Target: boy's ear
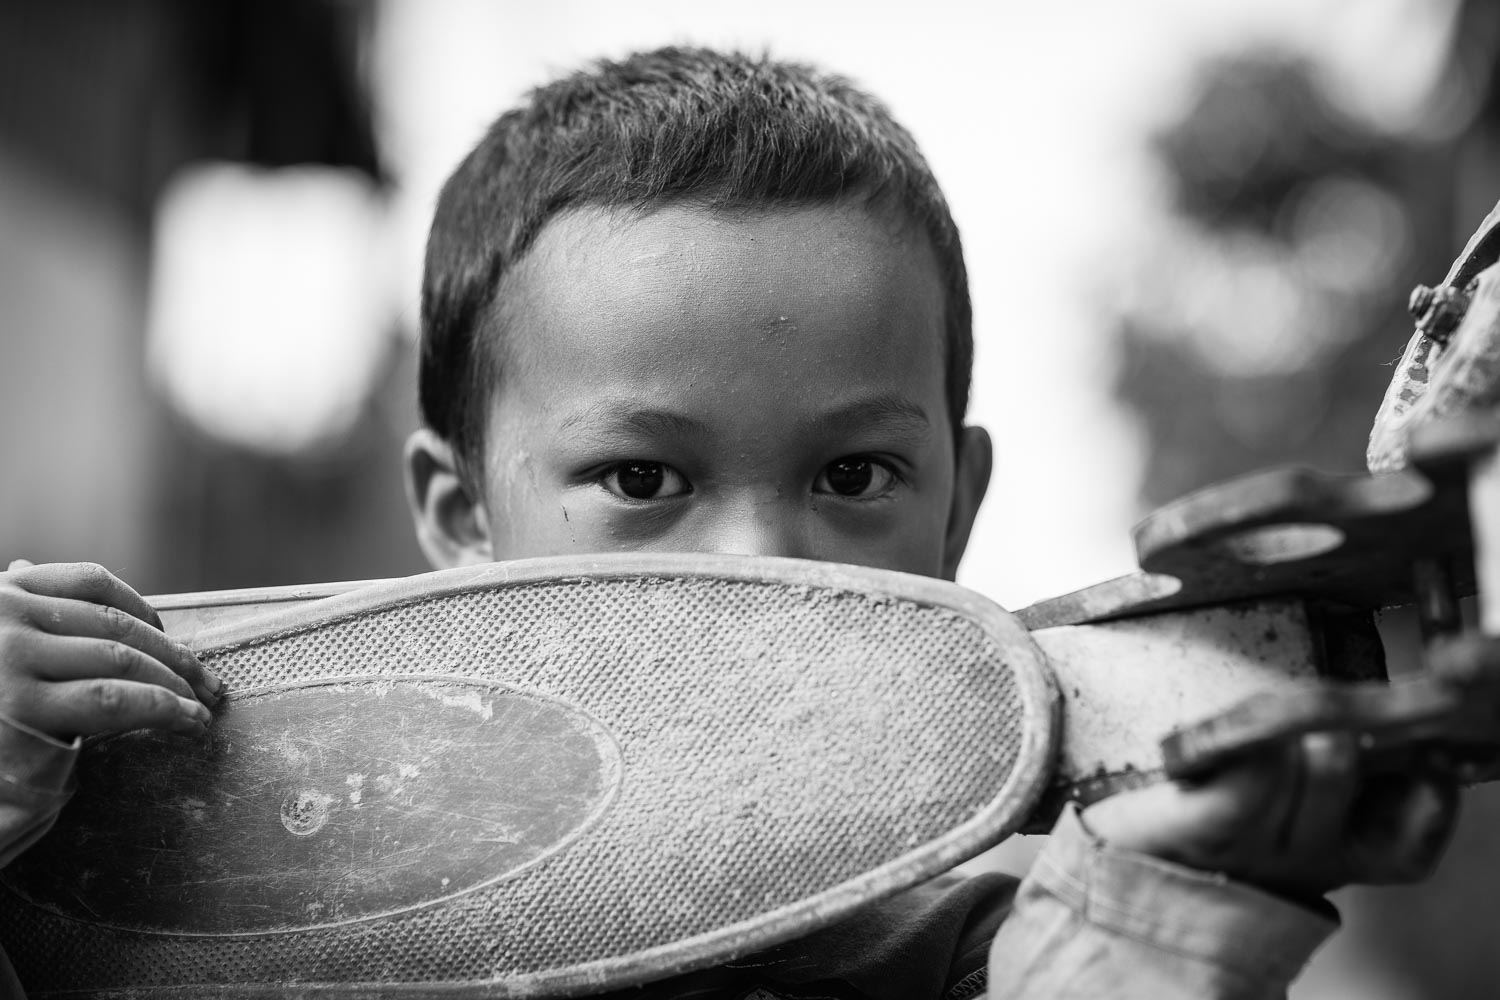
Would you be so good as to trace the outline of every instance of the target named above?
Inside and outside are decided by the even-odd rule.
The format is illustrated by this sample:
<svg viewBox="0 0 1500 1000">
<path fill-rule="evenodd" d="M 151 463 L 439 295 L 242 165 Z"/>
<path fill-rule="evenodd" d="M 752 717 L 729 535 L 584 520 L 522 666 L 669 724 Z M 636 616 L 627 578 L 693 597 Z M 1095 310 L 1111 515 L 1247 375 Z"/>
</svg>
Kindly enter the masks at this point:
<svg viewBox="0 0 1500 1000">
<path fill-rule="evenodd" d="M 405 452 L 406 491 L 419 545 L 433 567 L 440 569 L 493 562 L 488 517 L 482 499 L 475 497 L 464 483 L 452 446 L 428 428 L 422 428 L 414 432 L 407 441 Z"/>
<path fill-rule="evenodd" d="M 943 579 L 953 580 L 967 545 L 976 515 L 987 490 L 992 471 L 993 459 L 992 445 L 988 433 L 981 427 L 967 426 L 961 429 L 956 458 L 954 495 L 949 513 L 943 556 Z"/>
</svg>

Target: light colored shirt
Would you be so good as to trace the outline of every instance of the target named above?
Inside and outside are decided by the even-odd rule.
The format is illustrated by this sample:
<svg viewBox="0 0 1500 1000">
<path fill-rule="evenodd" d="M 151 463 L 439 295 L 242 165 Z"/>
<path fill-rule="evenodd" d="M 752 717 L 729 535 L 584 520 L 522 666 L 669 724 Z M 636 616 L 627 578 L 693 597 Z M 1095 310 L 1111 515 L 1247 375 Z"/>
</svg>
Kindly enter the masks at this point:
<svg viewBox="0 0 1500 1000">
<path fill-rule="evenodd" d="M 1318 946 L 1339 927 L 1334 909 L 1316 912 L 1230 879 L 1109 846 L 1088 832 L 1072 807 L 1061 816 L 1050 839 L 1019 888 L 1009 916 L 992 942 L 989 963 L 990 1000 L 1018 998 L 1087 998 L 1095 1000 L 1255 1000 L 1281 998 Z"/>
</svg>

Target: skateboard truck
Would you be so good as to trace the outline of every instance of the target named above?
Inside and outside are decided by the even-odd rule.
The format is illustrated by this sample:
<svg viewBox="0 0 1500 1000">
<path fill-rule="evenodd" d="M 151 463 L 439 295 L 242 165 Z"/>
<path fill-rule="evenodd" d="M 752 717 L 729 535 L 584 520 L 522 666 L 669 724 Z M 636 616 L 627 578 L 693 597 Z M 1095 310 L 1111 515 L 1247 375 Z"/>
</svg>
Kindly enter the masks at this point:
<svg viewBox="0 0 1500 1000">
<path fill-rule="evenodd" d="M 1417 287 L 1409 303 L 1418 325 L 1372 430 L 1368 476 L 1327 476 L 1299 469 L 1273 469 L 1199 491 L 1155 511 L 1136 528 L 1135 539 L 1142 572 L 1025 609 L 1019 616 L 1033 630 L 1177 613 L 1227 602 L 1273 598 L 1348 609 L 1335 631 L 1392 606 L 1414 605 L 1423 640 L 1425 669 L 1395 680 L 1348 679 L 1360 671 L 1327 659 L 1319 672 L 1347 679 L 1321 679 L 1255 692 L 1207 720 L 1173 730 L 1160 744 L 1164 774 L 1193 779 L 1237 756 L 1314 731 L 1357 732 L 1369 768 L 1419 769 L 1468 783 L 1500 778 L 1500 266 L 1500 205 L 1484 221 L 1439 288 Z M 1458 601 L 1478 594 L 1478 621 L 1466 625 Z"/>
</svg>

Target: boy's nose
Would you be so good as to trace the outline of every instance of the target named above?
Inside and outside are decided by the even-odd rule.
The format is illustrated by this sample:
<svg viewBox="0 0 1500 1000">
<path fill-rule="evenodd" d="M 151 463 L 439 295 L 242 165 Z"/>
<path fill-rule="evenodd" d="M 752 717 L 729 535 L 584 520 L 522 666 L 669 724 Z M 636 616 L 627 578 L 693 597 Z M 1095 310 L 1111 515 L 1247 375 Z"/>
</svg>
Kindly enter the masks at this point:
<svg viewBox="0 0 1500 1000">
<path fill-rule="evenodd" d="M 791 512 L 781 504 L 761 502 L 725 512 L 702 542 L 702 550 L 712 553 L 810 558 L 813 554 L 802 526 Z"/>
</svg>

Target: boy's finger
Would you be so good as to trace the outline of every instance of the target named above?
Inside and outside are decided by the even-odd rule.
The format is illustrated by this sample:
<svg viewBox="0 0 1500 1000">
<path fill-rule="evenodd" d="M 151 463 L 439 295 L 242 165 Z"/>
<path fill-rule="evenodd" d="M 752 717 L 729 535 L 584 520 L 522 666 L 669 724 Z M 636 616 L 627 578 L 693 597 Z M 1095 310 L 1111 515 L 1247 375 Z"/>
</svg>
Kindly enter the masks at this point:
<svg viewBox="0 0 1500 1000">
<path fill-rule="evenodd" d="M 101 566 L 91 563 L 46 563 L 25 567 L 10 581 L 25 591 L 40 596 L 66 598 L 114 607 L 158 629 L 162 627 L 161 619 L 153 608 L 135 591 Z"/>
<path fill-rule="evenodd" d="M 1347 732 L 1317 732 L 1304 735 L 1296 749 L 1295 761 L 1301 777 L 1288 804 L 1287 822 L 1279 837 L 1278 850 L 1299 856 L 1310 853 L 1331 854 L 1343 841 L 1351 807 L 1356 793 L 1359 752 L 1355 734 Z"/>
<path fill-rule="evenodd" d="M 1269 842 L 1286 823 L 1286 786 L 1294 773 L 1293 756 L 1285 747 L 1273 745 L 1228 761 L 1205 779 L 1194 782 L 1185 800 L 1205 812 L 1210 806 L 1220 814 L 1216 822 L 1229 844 L 1243 846 L 1248 838 L 1257 842 Z"/>
<path fill-rule="evenodd" d="M 40 685 L 34 704 L 25 722 L 45 732 L 62 737 L 98 735 L 144 728 L 162 729 L 189 735 L 203 735 L 211 718 L 208 709 L 195 699 L 181 697 L 159 685 L 117 679 L 94 678 Z"/>
<path fill-rule="evenodd" d="M 190 693 L 170 684 L 174 691 L 195 696 L 211 707 L 217 700 L 222 684 L 185 645 L 155 628 L 115 607 L 64 598 L 43 598 L 28 595 L 27 618 L 35 627 L 54 636 L 108 640 L 126 645 L 163 665 L 192 689 Z M 69 680 L 82 676 L 100 676 L 99 672 L 79 674 L 76 668 L 68 668 L 63 675 Z M 48 674 L 55 679 L 63 679 L 57 675 Z"/>
<path fill-rule="evenodd" d="M 188 682 L 159 660 L 130 645 L 110 639 L 73 636 L 41 636 L 32 632 L 24 652 L 33 676 L 45 682 L 70 682 L 99 678 L 123 680 L 160 687 L 176 696 L 198 700 Z"/>
<path fill-rule="evenodd" d="M 1200 868 L 1216 870 L 1239 870 L 1248 860 L 1258 856 L 1278 823 L 1282 769 L 1278 747 L 1241 758 L 1200 779 L 1154 784 L 1096 802 L 1083 813 L 1085 825 L 1103 839 L 1119 847 Z"/>
<path fill-rule="evenodd" d="M 7 568 L 7 572 L 12 572 L 33 567 L 35 564 L 25 559 L 18 558 L 10 562 Z"/>
<path fill-rule="evenodd" d="M 1412 882 L 1426 876 L 1434 869 L 1457 823 L 1460 795 L 1456 785 L 1405 773 L 1377 775 L 1368 782 L 1355 803 L 1352 814 L 1352 832 L 1346 853 L 1352 881 L 1373 884 Z"/>
</svg>

